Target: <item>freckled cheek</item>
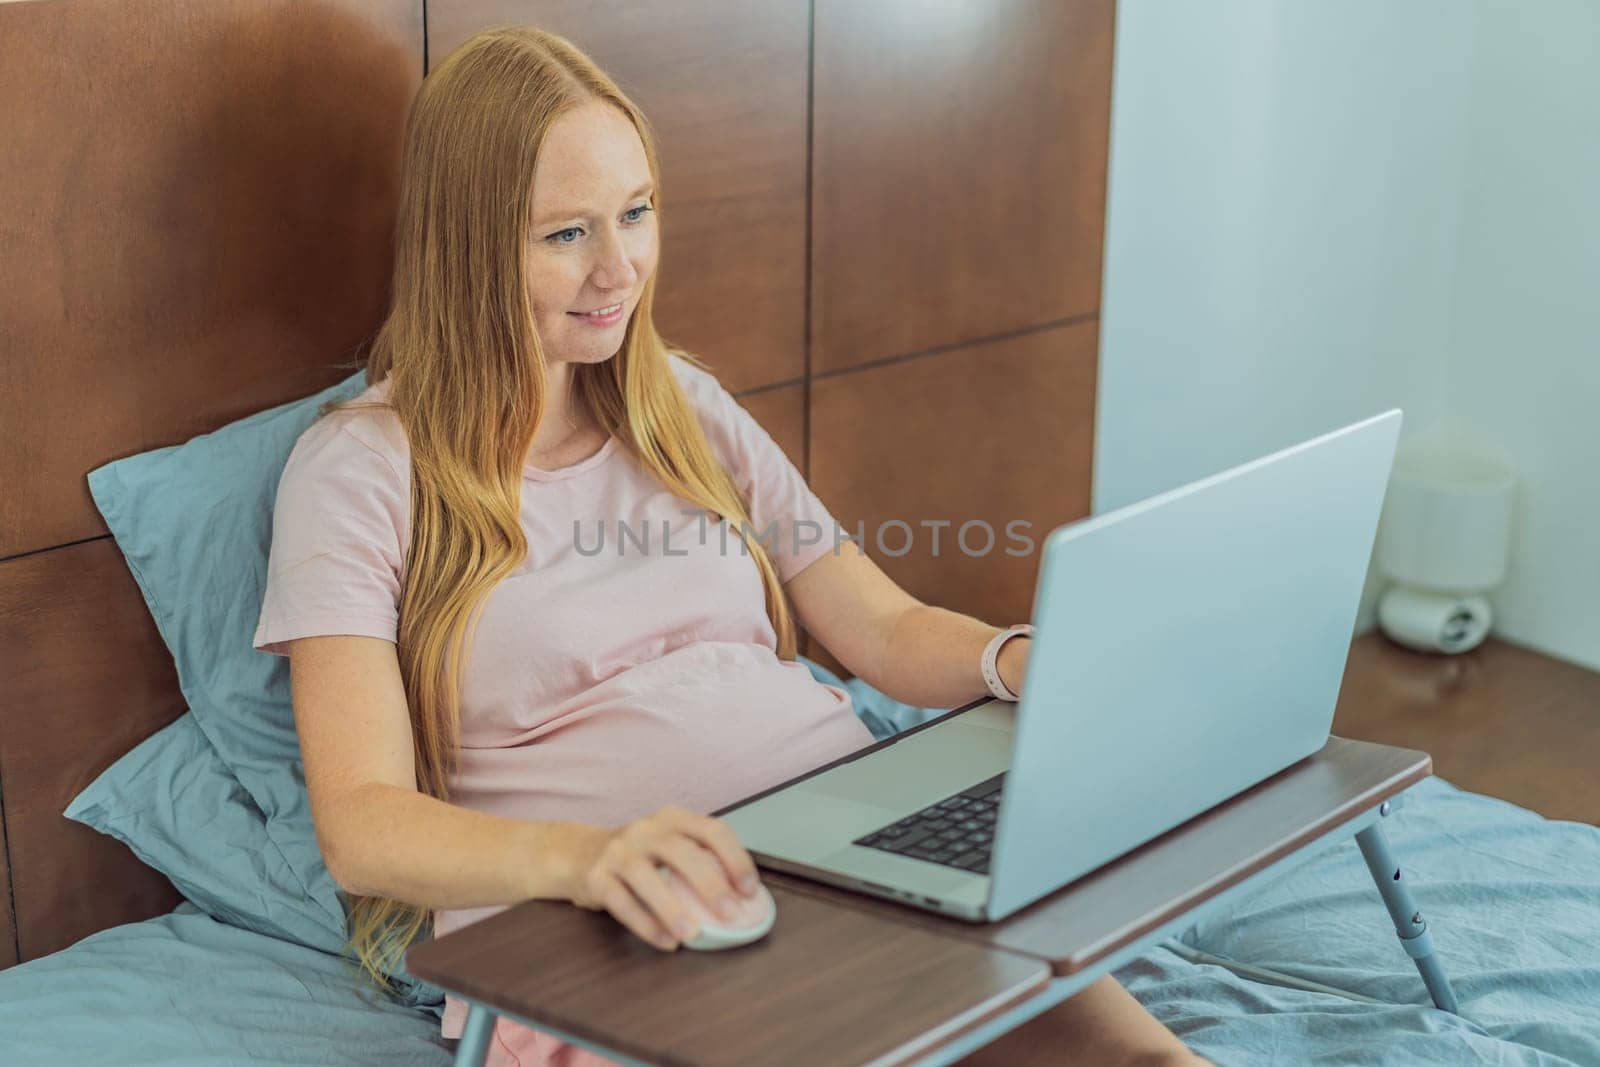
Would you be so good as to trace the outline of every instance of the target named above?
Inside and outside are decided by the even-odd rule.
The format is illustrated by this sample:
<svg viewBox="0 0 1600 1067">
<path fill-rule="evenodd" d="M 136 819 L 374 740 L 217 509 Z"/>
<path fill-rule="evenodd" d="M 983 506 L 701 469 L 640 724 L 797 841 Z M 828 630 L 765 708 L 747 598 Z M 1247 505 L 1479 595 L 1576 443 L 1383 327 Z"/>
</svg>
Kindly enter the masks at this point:
<svg viewBox="0 0 1600 1067">
<path fill-rule="evenodd" d="M 574 278 L 559 274 L 546 274 L 528 280 L 528 290 L 536 318 L 543 321 L 547 327 L 564 325 L 568 321 L 567 312 L 574 307 L 583 284 L 582 277 Z"/>
<path fill-rule="evenodd" d="M 647 248 L 641 250 L 631 257 L 634 268 L 639 277 L 639 282 L 641 286 L 653 273 L 657 265 L 659 257 L 659 248 L 653 243 Z"/>
<path fill-rule="evenodd" d="M 653 225 L 635 233 L 629 252 L 629 257 L 636 271 L 644 278 L 652 273 L 658 261 L 660 248 L 657 228 Z"/>
</svg>

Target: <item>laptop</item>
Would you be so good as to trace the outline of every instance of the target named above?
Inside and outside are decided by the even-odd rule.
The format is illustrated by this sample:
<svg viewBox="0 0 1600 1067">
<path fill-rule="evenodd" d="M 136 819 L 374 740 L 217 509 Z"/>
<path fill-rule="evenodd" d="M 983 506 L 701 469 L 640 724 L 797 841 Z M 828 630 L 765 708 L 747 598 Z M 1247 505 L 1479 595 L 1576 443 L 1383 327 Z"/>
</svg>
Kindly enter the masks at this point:
<svg viewBox="0 0 1600 1067">
<path fill-rule="evenodd" d="M 1402 420 L 1397 408 L 1132 505 L 1055 528 L 1046 538 L 1034 596 L 1034 634 L 1019 703 L 979 699 L 713 813 L 729 825 L 759 865 L 973 921 L 995 921 L 1066 885 L 1319 750 L 1328 739 Z"/>
</svg>

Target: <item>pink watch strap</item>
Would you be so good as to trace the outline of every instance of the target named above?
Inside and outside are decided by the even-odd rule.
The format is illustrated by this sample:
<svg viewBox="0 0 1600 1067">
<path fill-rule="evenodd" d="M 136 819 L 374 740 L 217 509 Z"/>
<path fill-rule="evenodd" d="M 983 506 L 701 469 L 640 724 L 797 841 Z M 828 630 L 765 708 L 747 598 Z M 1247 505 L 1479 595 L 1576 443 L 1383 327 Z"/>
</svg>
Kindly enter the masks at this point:
<svg viewBox="0 0 1600 1067">
<path fill-rule="evenodd" d="M 1010 627 L 996 635 L 987 645 L 982 656 L 980 666 L 986 683 L 992 695 L 997 699 L 1012 702 L 1017 702 L 1021 698 L 1006 686 L 999 674 L 997 664 L 998 657 L 1001 647 L 1010 639 L 1017 636 L 1032 636 L 1035 628 L 1031 625 L 1021 624 Z"/>
</svg>

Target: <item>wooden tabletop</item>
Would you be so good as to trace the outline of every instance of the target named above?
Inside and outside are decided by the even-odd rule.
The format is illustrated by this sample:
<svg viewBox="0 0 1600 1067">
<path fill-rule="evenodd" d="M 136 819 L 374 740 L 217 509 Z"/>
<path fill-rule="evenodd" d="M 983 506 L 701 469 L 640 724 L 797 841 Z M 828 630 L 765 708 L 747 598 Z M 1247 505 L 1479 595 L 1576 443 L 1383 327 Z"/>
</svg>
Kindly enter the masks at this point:
<svg viewBox="0 0 1600 1067">
<path fill-rule="evenodd" d="M 771 885 L 778 915 L 771 933 L 752 945 L 722 952 L 662 951 L 645 944 L 606 913 L 587 911 L 564 902 L 531 900 L 410 950 L 405 961 L 413 974 L 470 997 L 646 1062 L 677 1065 L 894 1064 L 910 1062 L 1043 990 L 1050 976 L 1044 963 Z"/>
<path fill-rule="evenodd" d="M 919 1056 L 1040 991 L 1052 976 L 1081 971 L 1428 776 L 1431 760 L 1422 752 L 1332 737 L 1321 751 L 998 924 L 972 924 L 775 872 L 762 872 L 779 908 L 774 930 L 757 944 L 722 953 L 662 952 L 641 942 L 606 913 L 585 911 L 563 902 L 529 901 L 407 952 L 410 971 L 455 992 L 640 1059 L 671 1064 L 901 1063 Z"/>
</svg>

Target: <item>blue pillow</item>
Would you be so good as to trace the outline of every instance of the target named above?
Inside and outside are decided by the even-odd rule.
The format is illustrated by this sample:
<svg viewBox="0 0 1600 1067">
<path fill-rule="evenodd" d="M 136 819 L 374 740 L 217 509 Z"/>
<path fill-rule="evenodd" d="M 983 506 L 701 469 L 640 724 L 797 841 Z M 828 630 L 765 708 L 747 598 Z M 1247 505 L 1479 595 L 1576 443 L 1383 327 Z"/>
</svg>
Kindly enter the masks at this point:
<svg viewBox="0 0 1600 1067">
<path fill-rule="evenodd" d="M 311 825 L 291 707 L 287 659 L 255 652 L 251 642 L 262 602 L 277 484 L 295 442 L 317 417 L 321 403 L 352 398 L 365 388 L 364 370 L 318 394 L 266 410 L 184 443 L 121 459 L 89 473 L 90 491 L 136 579 L 164 641 L 174 657 L 180 687 L 200 729 L 266 818 L 268 830 L 296 870 L 309 870 L 321 860 L 313 837 L 301 831 Z"/>
<path fill-rule="evenodd" d="M 114 461 L 88 473 L 90 492 L 129 566 L 174 662 L 189 713 L 133 749 L 72 802 L 68 815 L 120 839 L 217 919 L 337 952 L 345 936 L 345 899 L 324 865 L 311 821 L 291 703 L 287 659 L 258 653 L 251 647 L 263 594 L 277 484 L 295 442 L 319 416 L 322 404 L 350 399 L 367 388 L 364 369 L 319 393 L 263 411 L 183 443 Z M 442 992 L 401 972 L 398 984 L 404 997 L 426 1003 L 442 998 Z"/>
<path fill-rule="evenodd" d="M 266 833 L 266 822 L 258 808 L 217 756 L 191 714 L 185 713 L 129 751 L 72 800 L 63 815 L 124 842 L 145 864 L 165 874 L 188 900 L 216 919 L 275 937 L 337 953 L 343 944 L 345 917 L 331 881 L 316 871 L 296 872 Z"/>
</svg>

